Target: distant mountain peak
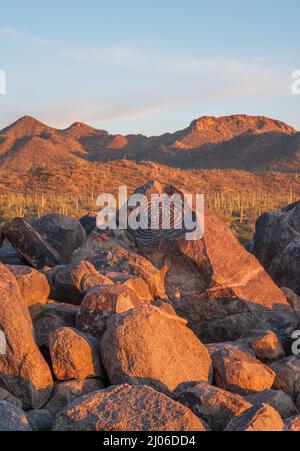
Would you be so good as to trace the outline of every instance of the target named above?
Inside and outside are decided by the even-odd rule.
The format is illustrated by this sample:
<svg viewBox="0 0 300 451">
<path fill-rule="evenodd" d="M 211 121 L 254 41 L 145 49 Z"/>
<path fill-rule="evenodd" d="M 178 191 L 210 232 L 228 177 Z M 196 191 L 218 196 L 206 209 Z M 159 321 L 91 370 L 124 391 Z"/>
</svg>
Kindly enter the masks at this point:
<svg viewBox="0 0 300 451">
<path fill-rule="evenodd" d="M 206 131 L 215 128 L 226 128 L 242 132 L 252 130 L 258 132 L 279 131 L 283 133 L 293 134 L 297 132 L 294 128 L 278 120 L 271 119 L 264 116 L 237 115 L 234 115 L 217 117 L 213 116 L 203 116 L 194 120 L 191 124 L 190 128 L 199 130 L 200 131 Z"/>
<path fill-rule="evenodd" d="M 22 117 L 6 128 L 1 131 L 0 134 L 3 135 L 10 136 L 14 138 L 20 138 L 28 136 L 40 135 L 40 134 L 53 131 L 56 130 L 46 125 L 34 118 L 27 115 Z"/>
<path fill-rule="evenodd" d="M 221 117 L 209 116 L 201 117 L 193 121 L 182 138 L 178 139 L 173 145 L 174 148 L 179 148 L 191 149 L 200 147 L 207 144 L 214 144 L 227 141 L 245 134 L 254 135 L 258 135 L 268 133 L 277 133 L 291 135 L 298 133 L 294 128 L 280 121 L 271 119 L 263 116 L 235 115 Z"/>
</svg>

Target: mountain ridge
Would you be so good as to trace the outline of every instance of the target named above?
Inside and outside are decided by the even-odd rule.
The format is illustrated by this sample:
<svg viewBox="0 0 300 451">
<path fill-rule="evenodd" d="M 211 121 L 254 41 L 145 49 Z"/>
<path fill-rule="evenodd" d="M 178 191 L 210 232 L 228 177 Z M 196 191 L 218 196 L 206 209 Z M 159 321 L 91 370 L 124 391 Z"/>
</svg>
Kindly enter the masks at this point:
<svg viewBox="0 0 300 451">
<path fill-rule="evenodd" d="M 68 160 L 82 159 L 99 163 L 111 160 L 126 159 L 137 162 L 146 160 L 179 168 L 190 169 L 240 169 L 254 171 L 264 170 L 296 172 L 300 170 L 300 133 L 294 128 L 280 121 L 262 116 L 233 115 L 220 117 L 204 116 L 192 121 L 188 127 L 173 133 L 167 133 L 157 136 L 111 134 L 104 130 L 99 130 L 81 122 L 76 122 L 64 129 L 57 129 L 44 124 L 31 116 L 24 116 L 0 131 L 0 164 L 7 168 L 19 170 L 36 166 L 35 156 L 38 156 L 38 164 L 47 165 L 48 159 L 62 161 L 67 164 Z"/>
</svg>

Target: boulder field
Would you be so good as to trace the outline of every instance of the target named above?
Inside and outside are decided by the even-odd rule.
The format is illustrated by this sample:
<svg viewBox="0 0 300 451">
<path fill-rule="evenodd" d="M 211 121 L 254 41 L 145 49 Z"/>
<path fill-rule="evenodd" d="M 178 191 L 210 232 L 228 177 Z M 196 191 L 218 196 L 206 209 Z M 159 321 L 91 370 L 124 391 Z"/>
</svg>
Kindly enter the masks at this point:
<svg viewBox="0 0 300 451">
<path fill-rule="evenodd" d="M 78 220 L 61 215 L 51 214 L 30 223 L 25 218 L 16 218 L 1 228 L 0 280 L 0 431 L 269 431 L 300 431 L 300 358 L 293 353 L 293 337 L 300 328 L 300 318 L 298 246 L 300 227 L 300 204 L 296 203 L 279 213 L 267 213 L 258 220 L 255 237 L 246 250 L 223 223 L 206 208 L 204 218 L 204 236 L 191 242 L 177 230 L 156 229 L 96 230 L 94 218 Z M 136 190 L 150 201 L 152 194 L 185 195 L 173 186 L 150 182 Z"/>
</svg>

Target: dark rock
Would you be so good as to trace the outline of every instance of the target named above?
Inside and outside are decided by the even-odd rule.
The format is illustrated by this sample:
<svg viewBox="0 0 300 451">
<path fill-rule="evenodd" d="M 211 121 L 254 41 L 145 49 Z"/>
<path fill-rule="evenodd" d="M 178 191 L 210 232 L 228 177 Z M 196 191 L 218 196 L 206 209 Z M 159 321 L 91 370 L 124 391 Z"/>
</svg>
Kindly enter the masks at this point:
<svg viewBox="0 0 300 451">
<path fill-rule="evenodd" d="M 45 216 L 44 216 L 33 223 L 33 226 L 61 256 L 64 263 L 69 263 L 73 253 L 77 248 L 81 246 L 86 236 L 84 229 L 78 220 L 74 218 L 58 214 L 50 214 Z"/>
<path fill-rule="evenodd" d="M 278 411 L 282 418 L 290 418 L 298 413 L 296 407 L 291 398 L 291 397 L 284 392 L 280 390 L 273 390 L 269 389 L 259 393 L 252 395 L 246 397 L 246 400 L 250 403 L 254 405 L 267 404 L 271 406 Z"/>
<path fill-rule="evenodd" d="M 276 372 L 276 377 L 273 388 L 277 390 L 282 390 L 286 393 L 292 397 L 292 399 L 296 399 L 300 392 L 300 361 L 299 356 L 291 356 L 286 358 L 272 364 L 271 367 Z"/>
<path fill-rule="evenodd" d="M 300 202 L 295 202 L 280 212 L 273 213 L 269 212 L 265 213 L 257 220 L 256 231 L 254 237 L 253 253 L 259 260 L 279 286 L 290 288 L 300 296 L 299 268 L 300 264 L 300 242 L 299 238 L 300 228 Z"/>
<path fill-rule="evenodd" d="M 6 389 L 25 404 L 34 408 L 39 408 L 47 402 L 51 394 L 53 382 L 50 370 L 48 366 L 40 353 L 33 336 L 33 329 L 28 310 L 23 299 L 17 282 L 14 276 L 4 265 L 0 264 L 0 270 L 1 274 L 0 283 L 0 330 L 3 331 L 6 341 L 4 352 L 0 354 L 0 386 Z"/>
<path fill-rule="evenodd" d="M 86 293 L 92 288 L 96 286 L 109 285 L 113 285 L 113 282 L 108 277 L 101 275 L 89 261 L 81 261 L 78 263 L 73 263 L 60 269 L 60 270 L 55 273 L 54 278 L 54 288 L 57 299 L 75 305 L 80 305 Z"/>
<path fill-rule="evenodd" d="M 235 417 L 252 407 L 252 404 L 240 396 L 235 394 L 202 382 L 191 382 L 180 384 L 172 394 L 173 398 L 190 408 L 193 412 L 208 424 L 212 430 L 219 431 L 224 430 L 230 421 Z"/>
<path fill-rule="evenodd" d="M 5 401 L 0 401 L 0 432 L 18 432 L 33 431 L 32 427 L 26 414 L 23 410 L 10 404 Z"/>
<path fill-rule="evenodd" d="M 96 218 L 98 213 L 96 212 L 90 212 L 84 216 L 79 220 L 82 226 L 85 230 L 86 234 L 89 235 L 96 229 Z"/>
<path fill-rule="evenodd" d="M 12 222 L 5 225 L 2 230 L 6 238 L 12 245 L 25 259 L 29 264 L 38 269 L 41 269 L 45 266 L 52 267 L 63 263 L 61 256 L 25 219 L 19 218 L 15 218 Z"/>
<path fill-rule="evenodd" d="M 234 418 L 229 424 L 225 430 L 226 431 L 247 431 L 251 432 L 256 431 L 267 432 L 280 431 L 284 431 L 285 426 L 278 412 L 274 408 L 270 406 L 265 404 L 260 404 L 262 405 L 254 406 L 248 410 L 238 417 Z"/>
<path fill-rule="evenodd" d="M 290 418 L 285 422 L 286 430 L 292 432 L 300 432 L 300 415 Z"/>
<path fill-rule="evenodd" d="M 0 262 L 9 265 L 26 265 L 26 261 L 22 256 L 12 245 L 7 242 L 5 242 L 0 249 Z"/>
<path fill-rule="evenodd" d="M 27 412 L 27 416 L 32 427 L 34 431 L 51 431 L 54 419 L 50 412 L 46 410 L 40 409 L 42 410 L 32 410 Z"/>
</svg>

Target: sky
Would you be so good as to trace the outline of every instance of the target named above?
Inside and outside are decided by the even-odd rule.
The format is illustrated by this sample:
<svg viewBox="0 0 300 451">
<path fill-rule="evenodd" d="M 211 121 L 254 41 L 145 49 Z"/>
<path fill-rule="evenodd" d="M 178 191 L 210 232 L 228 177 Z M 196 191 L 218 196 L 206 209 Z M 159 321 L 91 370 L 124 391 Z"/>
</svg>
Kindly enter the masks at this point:
<svg viewBox="0 0 300 451">
<path fill-rule="evenodd" d="M 252 0 L 248 2 L 233 0 L 56 0 L 49 1 L 25 0 L 12 0 L 0 3 L 0 84 L 4 73 L 6 80 L 6 95 L 0 95 L 0 129 L 24 115 L 31 115 L 53 127 L 64 128 L 79 120 L 113 133 L 139 133 L 154 135 L 186 128 L 193 119 L 206 115 L 220 116 L 232 114 L 263 115 L 282 120 L 300 129 L 300 97 L 292 94 L 292 72 L 300 69 L 300 35 L 299 28 L 300 0 Z"/>
</svg>

